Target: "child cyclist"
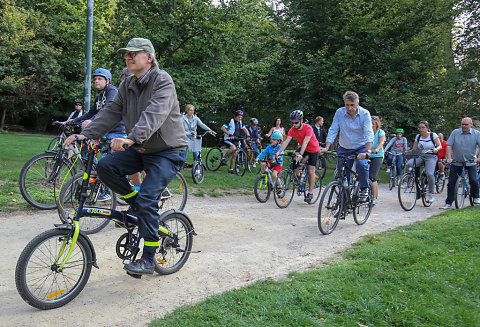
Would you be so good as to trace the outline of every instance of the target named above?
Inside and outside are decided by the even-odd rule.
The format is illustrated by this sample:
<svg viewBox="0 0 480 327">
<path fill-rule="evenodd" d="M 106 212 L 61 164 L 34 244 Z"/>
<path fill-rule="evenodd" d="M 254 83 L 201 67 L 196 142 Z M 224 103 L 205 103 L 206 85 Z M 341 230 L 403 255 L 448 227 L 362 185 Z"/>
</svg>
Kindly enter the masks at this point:
<svg viewBox="0 0 480 327">
<path fill-rule="evenodd" d="M 281 172 L 283 164 L 283 156 L 279 156 L 277 161 L 274 160 L 275 155 L 280 148 L 281 144 L 283 140 L 283 136 L 279 133 L 273 133 L 270 138 L 271 138 L 271 144 L 264 149 L 257 157 L 255 161 L 257 162 L 261 159 L 267 157 L 269 162 L 261 162 L 261 172 L 264 173 L 266 165 L 272 170 L 272 176 L 274 180 L 277 180 L 277 175 Z M 280 185 L 279 181 L 277 181 L 277 184 Z"/>
</svg>

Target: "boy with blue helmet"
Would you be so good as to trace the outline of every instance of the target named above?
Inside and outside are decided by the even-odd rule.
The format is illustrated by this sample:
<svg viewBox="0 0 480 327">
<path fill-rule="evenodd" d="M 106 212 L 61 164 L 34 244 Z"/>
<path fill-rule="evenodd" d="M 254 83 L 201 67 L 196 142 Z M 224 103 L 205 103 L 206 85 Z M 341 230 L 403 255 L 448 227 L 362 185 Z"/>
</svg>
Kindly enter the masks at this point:
<svg viewBox="0 0 480 327">
<path fill-rule="evenodd" d="M 278 173 L 280 173 L 282 169 L 283 163 L 283 156 L 279 156 L 277 160 L 275 159 L 275 155 L 281 147 L 281 143 L 283 140 L 283 136 L 279 133 L 273 133 L 270 138 L 271 138 L 271 144 L 269 145 L 257 156 L 256 161 L 258 162 L 259 160 L 267 157 L 269 162 L 261 162 L 261 172 L 264 173 L 266 165 L 268 164 L 269 169 L 272 170 L 272 176 L 274 180 L 277 180 Z M 280 185 L 278 180 L 277 184 Z"/>
</svg>

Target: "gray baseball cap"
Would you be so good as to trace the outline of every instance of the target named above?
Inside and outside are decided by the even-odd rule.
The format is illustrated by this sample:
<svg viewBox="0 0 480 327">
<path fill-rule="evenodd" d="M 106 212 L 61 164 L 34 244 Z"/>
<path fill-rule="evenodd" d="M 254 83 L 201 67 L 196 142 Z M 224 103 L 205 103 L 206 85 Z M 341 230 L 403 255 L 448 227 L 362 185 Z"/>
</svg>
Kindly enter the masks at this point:
<svg viewBox="0 0 480 327">
<path fill-rule="evenodd" d="M 144 51 L 153 54 L 155 57 L 155 50 L 150 40 L 143 38 L 132 38 L 128 43 L 126 47 L 124 48 L 120 48 L 117 52 L 118 54 L 122 54 L 126 52 L 127 51 L 133 52 Z"/>
</svg>

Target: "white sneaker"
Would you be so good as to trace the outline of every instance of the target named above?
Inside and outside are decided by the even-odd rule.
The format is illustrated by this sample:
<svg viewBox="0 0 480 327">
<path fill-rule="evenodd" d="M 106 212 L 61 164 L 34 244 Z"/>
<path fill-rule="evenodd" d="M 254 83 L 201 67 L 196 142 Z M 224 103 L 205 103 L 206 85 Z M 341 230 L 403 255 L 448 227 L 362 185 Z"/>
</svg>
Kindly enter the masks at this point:
<svg viewBox="0 0 480 327">
<path fill-rule="evenodd" d="M 480 198 L 474 198 L 473 203 L 473 204 L 478 205 L 480 204 Z"/>
<path fill-rule="evenodd" d="M 390 172 L 390 168 L 387 168 L 386 172 L 389 173 Z"/>
<path fill-rule="evenodd" d="M 374 198 L 372 201 L 373 206 L 374 205 L 377 205 L 378 201 L 378 200 Z"/>
<path fill-rule="evenodd" d="M 435 200 L 435 195 L 434 194 L 430 194 L 428 200 L 429 203 L 433 203 Z"/>
<path fill-rule="evenodd" d="M 445 203 L 445 205 L 439 209 L 447 210 L 452 208 L 452 205 L 447 203 Z"/>
</svg>

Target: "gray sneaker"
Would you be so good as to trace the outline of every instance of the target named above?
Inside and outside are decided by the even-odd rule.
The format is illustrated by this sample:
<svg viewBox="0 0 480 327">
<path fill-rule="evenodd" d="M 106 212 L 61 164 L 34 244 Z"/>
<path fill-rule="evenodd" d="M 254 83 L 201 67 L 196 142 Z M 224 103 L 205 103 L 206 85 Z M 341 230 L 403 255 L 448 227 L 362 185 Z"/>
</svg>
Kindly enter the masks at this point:
<svg viewBox="0 0 480 327">
<path fill-rule="evenodd" d="M 452 208 L 452 205 L 447 203 L 445 203 L 445 205 L 439 209 L 448 210 Z"/>
<path fill-rule="evenodd" d="M 428 202 L 431 203 L 433 203 L 435 200 L 435 195 L 433 194 L 429 194 Z"/>
</svg>

